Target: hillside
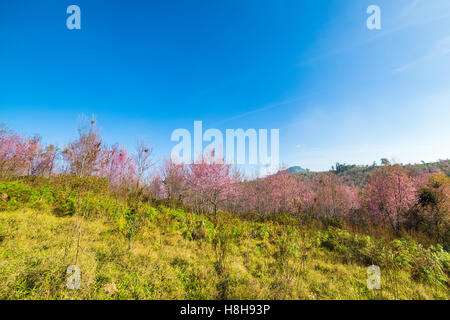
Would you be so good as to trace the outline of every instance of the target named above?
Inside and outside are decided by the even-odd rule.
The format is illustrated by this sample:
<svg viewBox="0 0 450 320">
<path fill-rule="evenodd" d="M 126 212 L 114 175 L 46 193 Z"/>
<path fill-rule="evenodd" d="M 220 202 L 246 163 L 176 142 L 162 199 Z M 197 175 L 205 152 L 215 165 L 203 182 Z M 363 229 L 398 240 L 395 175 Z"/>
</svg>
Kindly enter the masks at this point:
<svg viewBox="0 0 450 320">
<path fill-rule="evenodd" d="M 343 178 L 346 182 L 360 187 L 363 186 L 367 179 L 373 172 L 382 167 L 376 164 L 360 166 L 361 165 L 352 165 L 336 163 L 336 165 L 332 167 L 330 171 Z M 400 165 L 411 175 L 430 174 L 430 173 L 441 172 L 450 177 L 450 159 L 427 163 Z M 287 169 L 288 172 L 298 174 L 303 174 L 307 176 L 313 176 L 317 175 L 317 172 L 313 172 L 298 166 L 294 166 Z M 385 158 L 383 161 L 387 161 Z"/>
<path fill-rule="evenodd" d="M 103 185 L 96 180 L 74 178 L 68 181 L 55 178 L 53 182 L 42 179 L 38 181 L 0 181 L 0 299 L 449 299 L 448 282 L 450 255 L 439 246 L 431 246 L 425 241 L 421 244 L 407 235 L 394 239 L 381 229 L 372 231 L 352 230 L 344 226 L 333 226 L 281 215 L 269 217 L 251 216 L 233 216 L 219 211 L 218 216 L 193 214 L 187 208 L 171 209 L 154 202 L 132 202 L 117 197 L 105 190 Z M 380 265 L 382 290 L 368 290 L 367 285 L 367 267 L 372 264 Z M 80 266 L 81 274 L 81 290 L 69 290 L 66 285 L 68 265 Z M 88 191 L 84 190 L 87 182 L 92 188 Z"/>
<path fill-rule="evenodd" d="M 289 168 L 286 170 L 290 173 L 305 173 L 310 171 L 307 169 L 305 169 L 299 166 L 294 166 Z"/>
</svg>

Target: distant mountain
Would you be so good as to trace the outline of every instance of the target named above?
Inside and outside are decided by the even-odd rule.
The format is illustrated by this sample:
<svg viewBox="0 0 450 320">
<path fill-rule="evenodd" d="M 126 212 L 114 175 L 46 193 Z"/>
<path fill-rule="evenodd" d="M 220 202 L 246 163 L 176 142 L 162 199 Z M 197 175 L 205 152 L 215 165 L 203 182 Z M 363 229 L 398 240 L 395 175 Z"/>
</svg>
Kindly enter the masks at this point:
<svg viewBox="0 0 450 320">
<path fill-rule="evenodd" d="M 286 170 L 290 173 L 305 173 L 309 172 L 309 169 L 305 169 L 299 166 L 294 166 L 289 168 Z"/>
</svg>

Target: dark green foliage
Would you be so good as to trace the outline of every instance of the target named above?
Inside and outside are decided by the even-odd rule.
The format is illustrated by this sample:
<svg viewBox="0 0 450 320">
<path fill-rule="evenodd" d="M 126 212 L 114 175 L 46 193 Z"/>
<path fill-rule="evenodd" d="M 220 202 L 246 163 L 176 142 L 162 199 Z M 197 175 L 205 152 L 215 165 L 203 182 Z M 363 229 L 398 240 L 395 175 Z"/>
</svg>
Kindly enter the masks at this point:
<svg viewBox="0 0 450 320">
<path fill-rule="evenodd" d="M 68 175 L 62 175 L 60 176 L 52 177 L 51 180 L 47 178 L 29 177 L 18 180 L 6 182 L 0 182 L 0 210 L 16 210 L 27 207 L 38 209 L 48 209 L 58 216 L 71 216 L 77 213 L 77 210 L 82 210 L 81 214 L 87 217 L 91 215 L 105 214 L 113 216 L 126 210 L 127 205 L 109 192 L 109 186 L 105 179 L 94 177 L 79 178 Z"/>
<path fill-rule="evenodd" d="M 0 183 L 0 210 L 16 210 L 24 206 L 24 204 L 29 203 L 38 199 L 40 195 L 39 191 L 34 190 L 30 187 L 16 181 Z"/>
<path fill-rule="evenodd" d="M 131 241 L 132 237 L 137 233 L 142 225 L 143 217 L 143 216 L 137 207 L 131 207 L 124 211 L 126 225 L 125 230 L 126 230 L 125 234 L 128 240 Z"/>
<path fill-rule="evenodd" d="M 420 187 L 419 190 L 419 203 L 420 203 L 422 207 L 432 206 L 436 206 L 438 203 L 438 196 L 435 190 L 428 188 L 424 187 Z"/>
<path fill-rule="evenodd" d="M 55 199 L 54 203 L 53 204 L 53 211 L 55 215 L 60 216 L 71 216 L 75 214 L 76 212 L 76 201 L 68 195 L 63 193 L 60 193 Z"/>
<path fill-rule="evenodd" d="M 324 217 L 321 221 L 323 224 L 325 228 L 330 227 L 338 228 L 342 229 L 343 228 L 343 224 L 342 219 L 334 217 Z"/>
<path fill-rule="evenodd" d="M 332 166 L 332 171 L 337 174 L 342 173 L 356 167 L 356 165 L 351 165 L 341 164 L 337 162 L 335 166 L 336 167 Z"/>
</svg>

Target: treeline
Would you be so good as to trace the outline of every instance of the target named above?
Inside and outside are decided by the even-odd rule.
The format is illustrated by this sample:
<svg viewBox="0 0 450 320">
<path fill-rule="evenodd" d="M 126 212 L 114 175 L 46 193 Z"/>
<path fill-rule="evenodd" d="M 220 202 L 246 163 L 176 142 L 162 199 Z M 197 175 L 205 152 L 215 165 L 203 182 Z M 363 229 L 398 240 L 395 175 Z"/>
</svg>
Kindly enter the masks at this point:
<svg viewBox="0 0 450 320">
<path fill-rule="evenodd" d="M 128 192 L 132 190 L 138 190 L 145 186 L 147 175 L 154 164 L 152 157 L 153 148 L 149 146 L 142 140 L 138 141 L 136 150 L 133 154 L 129 154 L 127 149 L 116 144 L 109 146 L 103 142 L 94 119 L 90 120 L 83 117 L 78 128 L 79 137 L 62 148 L 58 148 L 54 145 L 44 145 L 40 136 L 23 137 L 8 129 L 3 125 L 0 129 L 0 173 L 3 177 L 24 176 L 37 176 L 48 177 L 60 174 L 69 174 L 82 178 L 90 176 L 102 177 L 109 180 L 112 190 L 118 192 Z"/>
<path fill-rule="evenodd" d="M 368 177 L 375 171 L 381 167 L 391 164 L 389 160 L 385 158 L 381 158 L 381 166 L 375 162 L 371 165 L 351 165 L 337 162 L 332 168 L 331 171 L 349 183 L 362 187 L 365 183 Z M 439 160 L 441 161 L 428 163 L 423 162 L 419 164 L 412 164 L 402 165 L 409 175 L 425 174 L 438 173 L 443 173 L 448 176 L 450 176 L 450 166 L 448 160 Z M 315 174 L 313 173 L 304 173 L 307 174 Z"/>
<path fill-rule="evenodd" d="M 444 172 L 450 165 L 449 161 L 441 161 L 444 170 L 415 170 L 386 162 L 383 166 L 374 168 L 364 179 L 364 183 L 356 184 L 341 175 L 342 171 L 351 170 L 340 166 L 331 172 L 299 175 L 283 171 L 268 177 L 246 181 L 230 164 L 214 162 L 214 154 L 207 154 L 195 164 L 179 165 L 167 160 L 157 167 L 152 156 L 153 149 L 143 142 L 139 142 L 135 152 L 131 153 L 118 145 L 108 146 L 104 144 L 93 120 L 85 120 L 79 127 L 79 137 L 62 148 L 44 144 L 39 136 L 28 138 L 20 136 L 5 127 L 0 128 L 0 173 L 3 177 L 32 176 L 50 177 L 65 174 L 82 177 L 97 176 L 108 180 L 112 192 L 122 197 L 133 197 L 142 201 L 162 201 L 174 207 L 184 205 L 197 212 L 216 214 L 220 210 L 242 215 L 248 214 L 259 215 L 289 214 L 302 219 L 315 219 L 334 224 L 345 222 L 357 225 L 388 225 L 395 234 L 403 230 L 419 230 L 427 233 L 441 243 L 449 244 L 450 179 Z"/>
</svg>

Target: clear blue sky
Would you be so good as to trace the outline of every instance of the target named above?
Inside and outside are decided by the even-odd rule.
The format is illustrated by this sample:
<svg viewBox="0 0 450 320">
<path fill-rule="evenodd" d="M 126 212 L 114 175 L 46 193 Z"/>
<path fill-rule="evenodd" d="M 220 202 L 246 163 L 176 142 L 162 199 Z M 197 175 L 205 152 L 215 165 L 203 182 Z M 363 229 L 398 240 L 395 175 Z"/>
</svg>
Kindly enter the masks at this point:
<svg viewBox="0 0 450 320">
<path fill-rule="evenodd" d="M 61 0 L 47 1 L 0 0 L 0 121 L 22 134 L 40 133 L 46 141 L 63 145 L 76 135 L 78 116 L 95 114 L 107 143 L 118 142 L 132 149 L 138 136 L 142 136 L 156 147 L 158 158 L 168 154 L 175 143 L 170 141 L 170 133 L 177 128 L 193 129 L 193 120 L 202 120 L 204 127 L 221 129 L 252 128 L 280 128 L 280 158 L 285 165 L 298 165 L 315 170 L 327 170 L 336 162 L 367 164 L 384 157 L 400 162 L 432 161 L 450 157 L 450 4 L 449 0 L 273 0 L 137 1 Z M 381 6 L 382 30 L 366 29 L 366 8 L 372 4 Z M 66 9 L 71 3 L 81 7 L 81 30 L 67 30 L 66 25 Z"/>
</svg>

